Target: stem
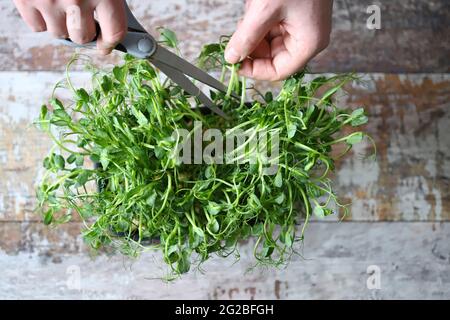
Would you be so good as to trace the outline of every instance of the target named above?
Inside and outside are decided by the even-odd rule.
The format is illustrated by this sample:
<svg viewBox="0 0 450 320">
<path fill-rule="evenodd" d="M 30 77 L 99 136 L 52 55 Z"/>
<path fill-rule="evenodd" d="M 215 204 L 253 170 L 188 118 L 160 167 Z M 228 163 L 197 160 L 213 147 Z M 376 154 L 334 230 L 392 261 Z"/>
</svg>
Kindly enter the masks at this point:
<svg viewBox="0 0 450 320">
<path fill-rule="evenodd" d="M 231 74 L 226 95 L 227 100 L 228 99 L 230 98 L 232 93 L 235 86 L 235 80 L 237 73 L 237 65 L 232 65 L 231 68 Z"/>
<path fill-rule="evenodd" d="M 243 107 L 245 103 L 246 93 L 246 79 L 245 77 L 241 77 L 242 86 L 241 91 L 241 96 L 240 107 Z"/>
</svg>

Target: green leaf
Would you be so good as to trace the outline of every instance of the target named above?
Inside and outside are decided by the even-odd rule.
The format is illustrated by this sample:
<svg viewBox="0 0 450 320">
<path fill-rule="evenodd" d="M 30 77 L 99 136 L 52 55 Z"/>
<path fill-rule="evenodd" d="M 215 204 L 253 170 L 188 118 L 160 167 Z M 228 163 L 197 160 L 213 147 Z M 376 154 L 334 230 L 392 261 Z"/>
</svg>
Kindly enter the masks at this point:
<svg viewBox="0 0 450 320">
<path fill-rule="evenodd" d="M 148 197 L 146 202 L 149 206 L 154 207 L 157 195 L 156 191 L 152 191 L 154 192 Z"/>
<path fill-rule="evenodd" d="M 287 231 L 284 236 L 284 242 L 288 247 L 292 247 L 293 243 L 293 239 L 291 233 L 292 232 Z"/>
<path fill-rule="evenodd" d="M 55 165 L 57 169 L 62 169 L 60 170 L 64 169 L 65 165 L 65 161 L 63 157 L 60 155 L 55 155 L 53 159 Z"/>
<path fill-rule="evenodd" d="M 274 185 L 279 188 L 281 188 L 283 183 L 283 180 L 281 170 L 276 174 L 274 181 Z"/>
<path fill-rule="evenodd" d="M 76 180 L 79 187 L 80 186 L 84 186 L 86 184 L 90 177 L 91 173 L 88 171 L 82 171 L 78 176 Z"/>
<path fill-rule="evenodd" d="M 214 168 L 212 166 L 208 166 L 205 171 L 205 177 L 208 179 L 212 178 L 214 175 Z"/>
<path fill-rule="evenodd" d="M 351 124 L 353 127 L 360 126 L 368 122 L 368 117 L 366 116 L 361 116 L 357 118 L 352 120 L 351 123 Z"/>
<path fill-rule="evenodd" d="M 160 159 L 164 156 L 165 152 L 164 148 L 163 148 L 159 146 L 155 146 L 154 151 L 155 155 L 157 159 Z"/>
<path fill-rule="evenodd" d="M 213 44 L 208 44 L 204 46 L 203 47 L 201 52 L 200 57 L 206 57 L 210 56 L 214 53 L 221 53 L 222 51 L 222 47 L 220 44 L 216 43 L 211 43 Z"/>
<path fill-rule="evenodd" d="M 264 224 L 262 223 L 258 223 L 256 224 L 251 227 L 251 231 L 252 235 L 256 236 L 262 234 L 264 230 Z"/>
<path fill-rule="evenodd" d="M 262 206 L 262 205 L 259 198 L 253 193 L 249 196 L 249 202 L 251 205 L 255 204 L 254 209 L 255 207 L 257 208 L 261 208 Z"/>
<path fill-rule="evenodd" d="M 55 98 L 54 98 L 50 100 L 50 104 L 54 107 L 55 110 L 64 110 L 64 107 L 61 101 Z"/>
<path fill-rule="evenodd" d="M 76 156 L 75 165 L 79 167 L 83 166 L 84 162 L 84 156 L 82 155 L 78 155 Z"/>
<path fill-rule="evenodd" d="M 43 121 L 47 119 L 48 109 L 46 105 L 42 105 L 41 107 L 40 116 L 40 120 Z"/>
<path fill-rule="evenodd" d="M 45 212 L 43 221 L 45 225 L 50 225 L 53 219 L 53 211 L 50 209 Z"/>
<path fill-rule="evenodd" d="M 56 119 L 52 119 L 51 121 L 50 119 L 50 123 L 56 126 L 60 126 L 61 127 L 67 126 L 68 122 L 63 120 Z"/>
<path fill-rule="evenodd" d="M 205 237 L 203 230 L 201 228 L 194 226 L 193 227 L 193 231 L 199 236 L 203 238 Z"/>
<path fill-rule="evenodd" d="M 182 252 L 181 256 L 177 263 L 177 271 L 181 274 L 186 273 L 188 272 L 190 268 L 190 264 L 189 257 L 187 252 Z"/>
<path fill-rule="evenodd" d="M 100 157 L 100 162 L 102 166 L 103 170 L 106 170 L 110 162 L 108 155 L 108 148 L 104 148 L 101 152 Z"/>
<path fill-rule="evenodd" d="M 133 113 L 137 120 L 139 125 L 144 126 L 148 124 L 148 120 L 143 113 L 139 110 L 138 110 L 133 106 L 132 105 L 131 109 L 133 112 Z"/>
<path fill-rule="evenodd" d="M 97 154 L 91 154 L 90 157 L 91 161 L 95 163 L 99 163 L 100 161 L 100 156 Z"/>
<path fill-rule="evenodd" d="M 76 154 L 71 154 L 67 159 L 67 161 L 69 164 L 73 164 L 76 160 L 77 159 L 77 155 Z"/>
<path fill-rule="evenodd" d="M 263 250 L 262 252 L 264 257 L 266 257 L 266 258 L 271 256 L 274 250 L 274 249 L 273 245 L 272 245 L 268 243 L 264 243 Z"/>
<path fill-rule="evenodd" d="M 64 122 L 68 123 L 71 121 L 71 117 L 70 116 L 65 110 L 61 109 L 56 109 L 58 110 L 54 110 L 53 114 L 52 119 L 64 121 Z"/>
<path fill-rule="evenodd" d="M 116 232 L 125 232 L 129 230 L 130 224 L 129 222 L 123 219 L 119 219 L 119 220 L 116 226 Z"/>
<path fill-rule="evenodd" d="M 207 228 L 211 231 L 209 232 L 216 233 L 218 232 L 220 227 L 218 222 L 217 220 L 213 218 L 208 224 Z"/>
<path fill-rule="evenodd" d="M 357 132 L 352 134 L 347 137 L 346 141 L 349 145 L 353 145 L 359 143 L 363 140 L 364 136 L 365 135 L 361 132 Z"/>
<path fill-rule="evenodd" d="M 364 115 L 364 108 L 358 108 L 352 111 L 354 112 L 351 113 L 351 117 L 354 118 L 356 118 L 362 115 Z"/>
<path fill-rule="evenodd" d="M 125 81 L 126 72 L 125 71 L 125 66 L 119 67 L 120 66 L 115 66 L 112 71 L 114 76 L 116 79 L 117 80 L 122 83 Z"/>
<path fill-rule="evenodd" d="M 45 131 L 47 131 L 49 128 L 48 115 L 48 109 L 46 105 L 42 105 L 41 108 L 39 119 L 40 123 L 39 124 L 41 129 Z"/>
<path fill-rule="evenodd" d="M 165 28 L 160 27 L 158 30 L 160 33 L 160 41 L 161 41 L 166 45 L 172 48 L 177 48 L 178 44 L 178 41 L 176 35 L 172 30 Z"/>
<path fill-rule="evenodd" d="M 322 218 L 325 216 L 324 213 L 324 209 L 320 206 L 316 206 L 314 209 L 314 213 L 317 217 Z"/>
<path fill-rule="evenodd" d="M 368 117 L 365 115 L 364 110 L 363 108 L 358 108 L 351 113 L 351 125 L 354 127 L 362 125 L 368 122 Z"/>
<path fill-rule="evenodd" d="M 309 92 L 312 96 L 323 84 L 327 83 L 327 78 L 323 76 L 318 76 L 310 82 L 309 87 Z"/>
<path fill-rule="evenodd" d="M 294 137 L 297 130 L 297 128 L 296 124 L 289 124 L 287 127 L 287 135 L 289 139 L 293 138 Z"/>
<path fill-rule="evenodd" d="M 340 86 L 336 86 L 327 90 L 323 96 L 322 97 L 318 104 L 320 105 L 321 104 L 324 102 L 328 101 L 340 88 Z"/>
<path fill-rule="evenodd" d="M 307 163 L 304 168 L 305 171 L 309 171 L 315 164 L 316 159 L 315 158 L 311 158 L 313 159 L 310 159 Z"/>
<path fill-rule="evenodd" d="M 88 103 L 90 98 L 88 93 L 87 93 L 85 89 L 81 88 L 77 90 L 76 89 L 76 94 L 79 100 L 84 103 Z"/>
<path fill-rule="evenodd" d="M 85 118 L 82 118 L 78 121 L 80 125 L 84 127 L 89 127 L 87 126 L 91 123 L 90 122 L 89 120 Z M 84 138 L 83 140 L 85 141 Z"/>
<path fill-rule="evenodd" d="M 281 193 L 275 200 L 276 203 L 280 205 L 284 202 L 285 198 L 285 197 L 284 193 Z"/>
<path fill-rule="evenodd" d="M 43 162 L 43 167 L 48 170 L 52 168 L 52 161 L 50 157 L 46 157 Z"/>
<path fill-rule="evenodd" d="M 213 201 L 209 201 L 207 206 L 207 210 L 209 214 L 213 215 L 217 215 L 221 210 L 222 209 L 221 205 L 220 205 Z"/>
<path fill-rule="evenodd" d="M 104 75 L 102 78 L 101 88 L 105 94 L 109 93 L 112 89 L 113 84 L 112 81 L 108 76 Z"/>
</svg>

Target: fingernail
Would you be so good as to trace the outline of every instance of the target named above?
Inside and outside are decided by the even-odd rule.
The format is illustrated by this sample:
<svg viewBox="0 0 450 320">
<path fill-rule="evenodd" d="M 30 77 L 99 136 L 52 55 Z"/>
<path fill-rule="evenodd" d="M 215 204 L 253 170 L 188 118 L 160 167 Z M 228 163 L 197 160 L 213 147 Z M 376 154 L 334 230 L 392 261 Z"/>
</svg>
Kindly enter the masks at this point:
<svg viewBox="0 0 450 320">
<path fill-rule="evenodd" d="M 240 62 L 242 59 L 238 52 L 232 47 L 230 47 L 226 49 L 225 54 L 225 58 L 228 63 L 234 64 Z"/>
</svg>

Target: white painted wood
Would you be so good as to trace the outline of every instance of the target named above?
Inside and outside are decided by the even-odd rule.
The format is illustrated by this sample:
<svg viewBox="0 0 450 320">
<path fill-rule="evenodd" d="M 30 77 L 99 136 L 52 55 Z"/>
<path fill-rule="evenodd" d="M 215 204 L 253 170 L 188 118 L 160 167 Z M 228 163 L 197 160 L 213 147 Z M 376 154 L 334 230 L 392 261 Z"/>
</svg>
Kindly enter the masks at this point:
<svg viewBox="0 0 450 320">
<path fill-rule="evenodd" d="M 39 299 L 47 298 L 58 299 L 296 299 L 450 299 L 450 223 L 410 223 L 406 222 L 386 223 L 359 223 L 355 222 L 335 223 L 312 223 L 307 233 L 303 253 L 304 259 L 296 257 L 285 270 L 269 270 L 257 269 L 249 274 L 245 272 L 252 263 L 250 244 L 243 245 L 241 261 L 232 266 L 232 259 L 215 258 L 203 266 L 205 274 L 191 273 L 169 284 L 153 278 L 164 275 L 163 266 L 157 255 L 147 254 L 135 262 L 117 255 L 111 256 L 101 255 L 92 260 L 83 248 L 79 253 L 57 253 L 59 244 L 47 241 L 53 231 L 49 231 L 39 240 L 35 239 L 35 247 L 12 255 L 0 253 L 0 264 L 2 268 L 0 279 L 0 298 Z M 368 289 L 367 280 L 371 275 L 366 272 L 372 270 L 380 269 L 380 289 Z M 77 273 L 80 277 L 78 288 Z"/>
</svg>

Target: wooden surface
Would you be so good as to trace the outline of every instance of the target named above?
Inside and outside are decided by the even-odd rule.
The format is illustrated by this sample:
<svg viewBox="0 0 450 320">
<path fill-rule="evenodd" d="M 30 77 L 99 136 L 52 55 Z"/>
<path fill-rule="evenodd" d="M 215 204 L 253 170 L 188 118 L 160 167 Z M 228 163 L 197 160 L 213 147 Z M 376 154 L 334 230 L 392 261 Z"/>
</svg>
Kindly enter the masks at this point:
<svg viewBox="0 0 450 320">
<path fill-rule="evenodd" d="M 368 72 L 437 72 L 441 73 L 449 71 L 450 43 L 450 34 L 448 1 L 442 0 L 389 0 L 378 1 L 381 11 L 381 30 L 370 30 L 365 27 L 369 16 L 366 12 L 366 8 L 375 2 L 371 0 L 354 1 L 344 0 L 335 0 L 332 41 L 328 49 L 310 64 L 311 70 L 315 72 L 347 72 L 351 71 Z M 155 34 L 158 26 L 168 27 L 176 31 L 180 39 L 182 52 L 190 59 L 195 59 L 200 46 L 206 43 L 217 41 L 220 35 L 228 35 L 233 33 L 237 21 L 243 13 L 243 0 L 195 0 L 143 1 L 134 0 L 128 1 L 135 15 L 149 31 Z M 63 70 L 67 60 L 71 55 L 73 49 L 60 46 L 46 34 L 32 35 L 23 23 L 9 0 L 0 0 L 0 9 L 3 17 L 0 26 L 0 70 Z"/>
<path fill-rule="evenodd" d="M 237 266 L 224 266 L 224 261 L 217 259 L 206 265 L 206 275 L 192 274 L 173 284 L 167 285 L 155 280 L 144 280 L 161 274 L 159 258 L 147 254 L 135 264 L 121 257 L 102 255 L 93 260 L 79 237 L 80 225 L 75 222 L 58 229 L 45 228 L 34 213 L 34 185 L 41 175 L 41 162 L 50 145 L 49 139 L 37 131 L 31 124 L 38 114 L 40 105 L 49 97 L 54 84 L 64 76 L 62 71 L 73 51 L 54 42 L 45 34 L 32 34 L 18 17 L 10 0 L 0 0 L 0 9 L 4 16 L 0 23 L 0 266 L 5 270 L 0 277 L 0 298 L 202 298 L 206 299 L 257 298 L 275 299 L 298 298 L 351 298 L 374 299 L 404 298 L 449 299 L 450 233 L 450 53 L 448 0 L 427 1 L 413 0 L 379 1 L 382 17 L 382 29 L 374 31 L 366 28 L 366 8 L 372 1 L 335 0 L 333 37 L 330 47 L 310 63 L 311 71 L 325 73 L 356 71 L 363 79 L 362 83 L 346 87 L 348 94 L 341 97 L 342 104 L 354 107 L 367 106 L 370 122 L 365 128 L 375 140 L 378 150 L 377 162 L 364 161 L 360 155 L 366 151 L 362 146 L 338 163 L 334 186 L 342 198 L 353 203 L 350 214 L 340 224 L 338 215 L 312 224 L 305 242 L 305 257 L 313 260 L 296 259 L 288 269 L 244 274 L 250 262 L 248 245 L 243 245 L 243 259 Z M 178 33 L 185 56 L 192 61 L 203 43 L 215 41 L 220 34 L 230 34 L 242 11 L 242 0 L 192 0 L 130 1 L 137 17 L 151 30 L 160 25 L 172 28 Z M 370 290 L 366 288 L 367 268 L 372 264 L 381 268 L 381 290 Z M 81 290 L 70 290 L 66 284 L 72 265 L 80 269 L 82 282 Z M 74 75 L 81 82 L 87 82 L 87 73 L 79 72 Z M 104 60 L 96 62 L 108 64 L 118 61 L 117 55 Z"/>
<path fill-rule="evenodd" d="M 450 241 L 450 223 L 414 223 L 408 222 L 385 223 L 381 222 L 375 223 L 348 222 L 344 223 L 312 223 L 308 231 L 303 253 L 304 259 L 296 257 L 287 269 L 276 270 L 256 269 L 247 273 L 252 264 L 250 244 L 241 247 L 241 260 L 235 264 L 216 257 L 203 266 L 204 273 L 194 272 L 177 281 L 166 283 L 156 278 L 163 276 L 164 268 L 158 255 L 146 254 L 136 261 L 125 259 L 119 256 L 100 256 L 93 258 L 82 252 L 79 241 L 74 235 L 73 226 L 66 226 L 56 239 L 48 235 L 41 224 L 31 223 L 14 224 L 13 228 L 22 229 L 33 239 L 34 247 L 32 252 L 17 249 L 10 254 L 0 254 L 0 264 L 2 268 L 0 298 L 47 299 L 57 298 L 72 299 L 373 299 L 448 299 L 450 295 L 450 253 L 447 246 Z M 380 289 L 369 289 L 366 282 L 372 275 L 373 269 L 380 278 Z M 14 247 L 20 247 L 20 240 Z"/>
</svg>

